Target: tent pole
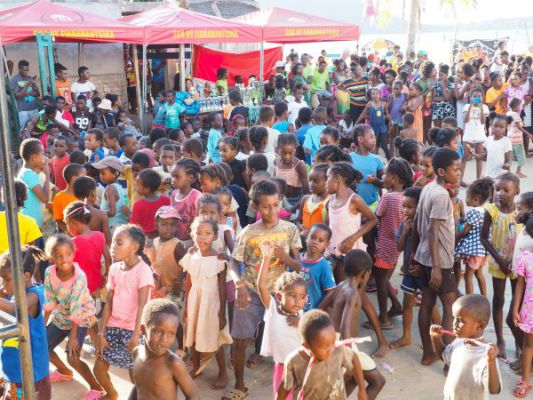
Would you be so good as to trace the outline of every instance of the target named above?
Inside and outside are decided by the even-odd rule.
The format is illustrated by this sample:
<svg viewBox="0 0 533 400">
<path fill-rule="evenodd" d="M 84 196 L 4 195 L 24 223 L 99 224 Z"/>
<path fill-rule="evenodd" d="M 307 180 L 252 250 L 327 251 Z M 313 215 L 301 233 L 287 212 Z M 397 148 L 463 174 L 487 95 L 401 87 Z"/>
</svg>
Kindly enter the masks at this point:
<svg viewBox="0 0 533 400">
<path fill-rule="evenodd" d="M 263 106 L 264 78 L 264 41 L 262 40 L 260 44 L 260 66 L 259 79 L 260 83 L 259 88 L 260 91 L 259 96 L 259 104 Z"/>
<path fill-rule="evenodd" d="M 180 77 L 180 89 L 181 91 L 185 91 L 185 81 L 186 77 L 185 64 L 185 46 L 184 44 L 180 44 L 180 63 L 179 67 Z"/>
<path fill-rule="evenodd" d="M 24 396 L 26 400 L 35 400 L 34 377 L 32 363 L 31 344 L 29 334 L 29 327 L 25 285 L 22 264 L 19 227 L 15 195 L 15 188 L 13 164 L 11 160 L 11 147 L 9 133 L 9 121 L 7 99 L 5 88 L 5 76 L 2 68 L 0 75 L 0 108 L 1 118 L 0 147 L 0 165 L 4 190 L 6 219 L 9 233 L 8 237 L 11 259 L 11 272 L 14 283 L 14 293 L 17 322 L 19 332 L 18 336 L 20 361 Z M 0 46 L 1 56 L 5 62 L 5 52 Z"/>
<path fill-rule="evenodd" d="M 147 73 L 148 69 L 147 60 L 147 45 L 143 43 L 143 59 L 142 82 L 142 119 L 143 123 L 142 128 L 145 134 L 147 129 L 147 124 L 145 110 L 146 112 L 145 106 L 145 102 L 147 99 L 148 94 L 147 91 Z"/>
<path fill-rule="evenodd" d="M 133 45 L 133 49 L 134 67 L 136 82 L 136 95 L 138 106 L 138 116 L 141 122 L 141 126 L 143 126 L 144 113 L 141 111 L 144 109 L 143 105 L 141 87 L 139 68 L 138 50 L 137 45 Z"/>
</svg>

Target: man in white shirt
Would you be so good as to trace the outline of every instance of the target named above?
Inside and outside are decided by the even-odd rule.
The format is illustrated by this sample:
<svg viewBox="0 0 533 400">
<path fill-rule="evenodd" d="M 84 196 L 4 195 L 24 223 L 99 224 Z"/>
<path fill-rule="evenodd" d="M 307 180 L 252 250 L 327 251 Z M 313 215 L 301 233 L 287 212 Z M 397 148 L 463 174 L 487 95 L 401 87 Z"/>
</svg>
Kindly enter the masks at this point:
<svg viewBox="0 0 533 400">
<path fill-rule="evenodd" d="M 90 112 L 94 111 L 92 99 L 96 94 L 96 86 L 90 80 L 90 74 L 88 68 L 84 66 L 80 66 L 78 70 L 79 79 L 72 84 L 71 91 L 73 95 L 73 98 L 77 99 L 79 95 L 85 95 L 87 102 L 87 106 Z"/>
</svg>

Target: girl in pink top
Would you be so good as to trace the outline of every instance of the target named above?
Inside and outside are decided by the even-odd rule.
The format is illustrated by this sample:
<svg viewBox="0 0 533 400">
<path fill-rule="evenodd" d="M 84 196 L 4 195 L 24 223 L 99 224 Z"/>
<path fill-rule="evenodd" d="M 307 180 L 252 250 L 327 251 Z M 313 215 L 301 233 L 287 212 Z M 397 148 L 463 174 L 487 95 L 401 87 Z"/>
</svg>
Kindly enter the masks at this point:
<svg viewBox="0 0 533 400">
<path fill-rule="evenodd" d="M 334 269 L 335 280 L 339 282 L 344 280 L 343 262 L 344 256 L 350 249 L 359 249 L 366 250 L 366 246 L 363 240 L 363 236 L 372 230 L 377 223 L 377 218 L 361 198 L 350 186 L 355 185 L 356 181 L 362 179 L 362 174 L 358 171 L 349 162 L 336 162 L 328 169 L 326 185 L 330 198 L 327 206 L 329 225 L 332 230 L 332 236 L 327 251 Z M 366 218 L 365 224 L 361 225 L 361 216 Z"/>
<path fill-rule="evenodd" d="M 380 321 L 384 330 L 392 327 L 387 310 L 387 303 L 389 297 L 392 301 L 391 311 L 401 313 L 402 308 L 390 283 L 390 278 L 398 260 L 399 254 L 395 238 L 397 232 L 403 219 L 402 204 L 403 190 L 412 185 L 412 170 L 408 162 L 401 158 L 392 158 L 387 165 L 383 179 L 383 187 L 388 190 L 382 197 L 376 209 L 376 215 L 379 221 L 378 226 L 378 235 L 373 273 L 375 277 L 380 315 Z"/>
<path fill-rule="evenodd" d="M 298 145 L 298 141 L 295 135 L 291 133 L 279 135 L 277 149 L 277 158 L 275 162 L 274 176 L 282 179 L 286 182 L 287 186 L 286 196 L 291 204 L 298 204 L 303 195 L 309 193 L 309 185 L 307 175 L 307 169 L 304 162 L 295 156 Z"/>
<path fill-rule="evenodd" d="M 154 285 L 152 270 L 144 260 L 145 234 L 139 226 L 133 225 L 123 225 L 116 229 L 113 238 L 111 252 L 114 262 L 111 266 L 108 279 L 108 297 L 103 312 L 97 343 L 97 359 L 94 366 L 95 376 L 107 393 L 106 398 L 114 400 L 118 399 L 118 394 L 111 381 L 108 371 L 110 365 L 131 370 L 133 366 L 131 353 L 140 342 L 140 328 L 143 309 L 150 296 L 150 291 Z"/>
<path fill-rule="evenodd" d="M 111 264 L 111 256 L 105 242 L 105 237 L 103 233 L 98 231 L 91 231 L 88 226 L 91 219 L 91 212 L 88 206 L 81 202 L 77 201 L 70 204 L 64 209 L 64 218 L 68 233 L 72 236 L 76 249 L 74 260 L 80 267 L 84 271 L 87 278 L 87 284 L 91 295 L 96 296 L 95 292 L 105 286 L 108 268 Z M 105 269 L 102 274 L 102 270 L 101 259 L 103 255 L 105 262 Z"/>
</svg>

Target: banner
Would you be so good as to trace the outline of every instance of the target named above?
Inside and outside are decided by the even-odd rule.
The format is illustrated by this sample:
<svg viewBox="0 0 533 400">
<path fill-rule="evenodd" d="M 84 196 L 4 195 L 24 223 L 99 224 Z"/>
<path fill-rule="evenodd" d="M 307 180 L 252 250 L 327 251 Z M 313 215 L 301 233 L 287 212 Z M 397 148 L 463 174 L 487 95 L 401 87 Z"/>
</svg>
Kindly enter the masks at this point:
<svg viewBox="0 0 533 400">
<path fill-rule="evenodd" d="M 235 76 L 240 75 L 243 79 L 244 83 L 247 84 L 250 75 L 255 75 L 258 80 L 260 73 L 260 52 L 256 51 L 244 53 L 230 53 L 214 50 L 199 46 L 194 46 L 193 55 L 193 77 L 213 82 L 217 81 L 217 70 L 225 67 L 228 71 L 228 82 L 231 87 L 235 82 Z M 264 79 L 267 80 L 274 72 L 274 66 L 277 61 L 283 60 L 283 54 L 282 47 L 276 47 L 264 50 Z"/>
<path fill-rule="evenodd" d="M 491 39 L 487 40 L 483 39 L 461 40 L 456 40 L 453 47 L 453 60 L 456 61 L 460 60 L 467 61 L 480 57 L 490 60 L 492 59 L 498 47 L 498 43 L 501 41 L 507 42 L 510 38 L 506 37 L 505 38 Z M 481 49 L 481 55 L 477 50 L 478 45 Z"/>
</svg>

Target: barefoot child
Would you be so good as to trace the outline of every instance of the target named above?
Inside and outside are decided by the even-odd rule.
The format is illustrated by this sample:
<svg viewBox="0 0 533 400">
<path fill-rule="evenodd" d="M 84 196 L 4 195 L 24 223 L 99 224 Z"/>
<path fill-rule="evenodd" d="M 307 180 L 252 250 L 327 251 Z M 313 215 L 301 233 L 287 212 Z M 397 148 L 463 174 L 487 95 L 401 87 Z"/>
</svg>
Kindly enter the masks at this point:
<svg viewBox="0 0 533 400">
<path fill-rule="evenodd" d="M 146 303 L 143 311 L 140 330 L 145 340 L 143 344 L 135 348 L 133 352 L 133 362 L 132 377 L 135 385 L 128 399 L 133 400 L 149 398 L 154 398 L 174 400 L 178 400 L 178 387 L 182 392 L 187 400 L 197 400 L 201 398 L 197 386 L 191 378 L 183 361 L 175 354 L 169 350 L 175 339 L 180 320 L 178 308 L 172 301 L 164 299 L 154 299 Z"/>
<path fill-rule="evenodd" d="M 326 187 L 328 164 L 317 164 L 312 167 L 309 176 L 309 186 L 311 194 L 303 196 L 300 203 L 300 211 L 298 214 L 299 221 L 297 223 L 302 239 L 307 237 L 312 226 L 318 223 L 325 223 L 327 219 L 327 209 L 326 205 L 329 199 L 329 195 Z"/>
<path fill-rule="evenodd" d="M 526 152 L 525 152 L 523 136 L 524 134 L 528 136 L 528 141 L 531 134 L 524 128 L 524 124 L 520 116 L 521 106 L 521 100 L 517 98 L 513 98 L 509 104 L 509 110 L 506 115 L 512 119 L 509 125 L 507 136 L 510 139 L 512 146 L 513 157 L 516 159 L 517 163 L 516 175 L 520 178 L 526 178 L 527 176 L 522 173 L 522 168 L 525 164 L 526 160 Z"/>
<path fill-rule="evenodd" d="M 429 146 L 423 150 L 421 155 L 420 162 L 420 170 L 414 174 L 414 186 L 422 188 L 431 182 L 435 180 L 435 173 L 432 164 L 432 158 L 434 154 L 438 148 L 434 146 Z"/>
<path fill-rule="evenodd" d="M 411 112 L 406 112 L 402 117 L 402 119 L 403 129 L 400 130 L 399 135 L 400 138 L 405 140 L 406 139 L 417 139 L 417 128 L 414 127 L 415 117 L 414 119 L 414 114 L 410 113 Z"/>
<path fill-rule="evenodd" d="M 483 400 L 488 398 L 488 394 L 499 394 L 501 390 L 501 378 L 497 360 L 498 349 L 495 345 L 484 342 L 482 335 L 490 319 L 490 304 L 486 297 L 478 294 L 471 294 L 459 298 L 453 305 L 453 332 L 447 331 L 440 325 L 432 325 L 430 332 L 432 342 L 438 354 L 449 367 L 449 369 L 444 387 L 444 399 L 453 399 Z M 453 342 L 446 346 L 442 338 L 443 333 L 456 338 Z"/>
<path fill-rule="evenodd" d="M 297 137 L 292 133 L 288 133 L 279 136 L 276 150 L 278 156 L 275 162 L 274 169 L 274 176 L 281 178 L 286 182 L 287 186 L 286 195 L 291 205 L 298 204 L 303 195 L 309 193 L 309 185 L 307 175 L 307 170 L 304 162 L 295 156 L 298 145 Z"/>
</svg>

